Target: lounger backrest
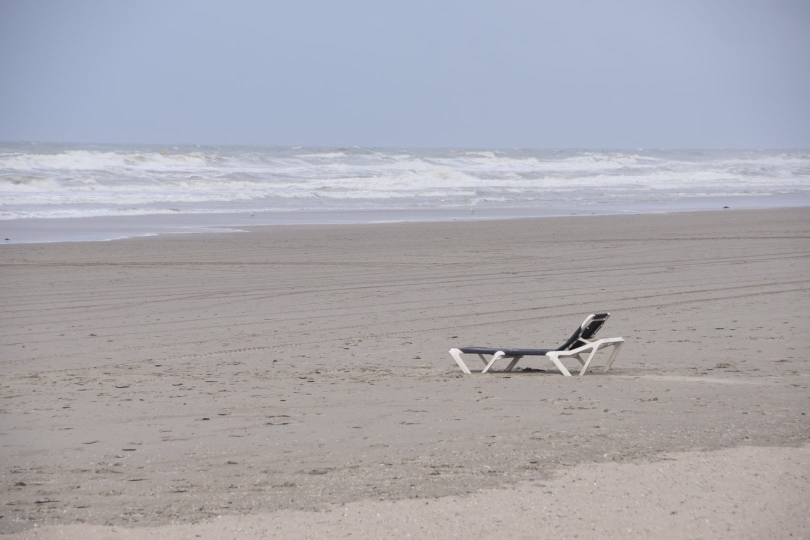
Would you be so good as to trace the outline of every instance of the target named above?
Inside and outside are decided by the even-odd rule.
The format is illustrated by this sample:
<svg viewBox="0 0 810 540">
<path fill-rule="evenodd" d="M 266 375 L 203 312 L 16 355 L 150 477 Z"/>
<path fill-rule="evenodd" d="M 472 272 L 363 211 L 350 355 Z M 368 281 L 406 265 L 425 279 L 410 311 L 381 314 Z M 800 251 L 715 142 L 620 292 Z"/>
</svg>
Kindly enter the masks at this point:
<svg viewBox="0 0 810 540">
<path fill-rule="evenodd" d="M 556 350 L 562 351 L 575 349 L 586 344 L 581 339 L 592 340 L 601 327 L 602 327 L 610 315 L 610 313 L 601 313 L 589 315 L 566 342 Z"/>
</svg>

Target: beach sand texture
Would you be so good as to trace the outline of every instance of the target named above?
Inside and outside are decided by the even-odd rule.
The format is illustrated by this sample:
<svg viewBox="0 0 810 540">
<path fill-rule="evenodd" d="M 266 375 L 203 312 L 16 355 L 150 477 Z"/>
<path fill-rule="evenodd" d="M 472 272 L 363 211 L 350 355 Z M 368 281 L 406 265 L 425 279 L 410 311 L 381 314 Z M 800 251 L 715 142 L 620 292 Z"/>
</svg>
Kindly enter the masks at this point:
<svg viewBox="0 0 810 540">
<path fill-rule="evenodd" d="M 105 242 L 2 246 L 1 408 L 0 531 L 26 538 L 141 537 L 184 538 L 375 536 L 534 536 L 711 537 L 808 537 L 809 418 L 810 208 L 537 219 L 489 222 L 270 227 L 243 233 L 183 235 Z M 447 352 L 453 345 L 557 346 L 587 314 L 604 310 L 613 314 L 600 336 L 623 336 L 627 342 L 609 374 L 597 370 L 583 377 L 563 378 L 547 360 L 524 358 L 516 372 L 463 375 Z"/>
</svg>

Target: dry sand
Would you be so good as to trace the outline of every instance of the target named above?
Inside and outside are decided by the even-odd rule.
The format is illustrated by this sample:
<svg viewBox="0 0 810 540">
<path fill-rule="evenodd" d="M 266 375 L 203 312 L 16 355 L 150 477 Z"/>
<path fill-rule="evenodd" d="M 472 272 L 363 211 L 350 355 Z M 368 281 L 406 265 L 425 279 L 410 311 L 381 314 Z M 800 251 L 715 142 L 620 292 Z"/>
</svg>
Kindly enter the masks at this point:
<svg viewBox="0 0 810 540">
<path fill-rule="evenodd" d="M 0 456 L 0 532 L 47 538 L 120 537 L 190 538 L 367 536 L 566 537 L 807 537 L 810 385 L 807 354 L 810 311 L 810 208 L 459 223 L 274 227 L 221 235 L 182 235 L 99 243 L 4 246 L 0 249 L 3 324 L 0 330 Z M 459 345 L 530 346 L 558 345 L 588 312 L 612 311 L 602 336 L 622 336 L 628 341 L 610 373 L 565 378 L 540 359 L 523 359 L 524 372 L 462 375 L 446 350 Z"/>
</svg>

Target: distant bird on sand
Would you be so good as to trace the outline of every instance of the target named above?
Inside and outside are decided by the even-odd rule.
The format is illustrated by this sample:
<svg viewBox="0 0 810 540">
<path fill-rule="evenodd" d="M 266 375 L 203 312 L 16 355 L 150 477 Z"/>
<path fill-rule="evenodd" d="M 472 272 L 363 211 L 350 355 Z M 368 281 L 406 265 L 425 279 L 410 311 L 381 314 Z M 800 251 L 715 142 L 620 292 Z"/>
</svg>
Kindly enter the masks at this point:
<svg viewBox="0 0 810 540">
<path fill-rule="evenodd" d="M 250 211 L 249 214 L 252 219 L 255 215 L 253 211 Z"/>
</svg>

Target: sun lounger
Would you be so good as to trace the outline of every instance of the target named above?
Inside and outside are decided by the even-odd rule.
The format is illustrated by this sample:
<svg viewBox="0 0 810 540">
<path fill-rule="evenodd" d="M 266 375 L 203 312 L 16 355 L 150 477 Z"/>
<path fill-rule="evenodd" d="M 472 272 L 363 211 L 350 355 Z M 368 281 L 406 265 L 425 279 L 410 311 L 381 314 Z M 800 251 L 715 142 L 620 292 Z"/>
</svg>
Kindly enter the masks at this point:
<svg viewBox="0 0 810 540">
<path fill-rule="evenodd" d="M 612 353 L 602 372 L 608 372 L 624 342 L 622 337 L 595 340 L 594 337 L 610 315 L 609 313 L 590 314 L 566 342 L 556 349 L 528 349 L 473 347 L 453 348 L 449 352 L 466 375 L 472 373 L 461 358 L 462 354 L 477 354 L 485 365 L 481 373 L 487 373 L 496 361 L 502 358 L 512 358 L 505 371 L 511 371 L 523 356 L 545 356 L 549 358 L 565 377 L 572 375 L 559 359 L 572 357 L 577 359 L 582 366 L 578 375 L 584 375 L 588 370 L 597 351 L 607 347 L 613 347 Z M 484 356 L 493 356 L 488 362 Z M 587 358 L 583 360 L 582 355 L 587 353 Z"/>
</svg>

